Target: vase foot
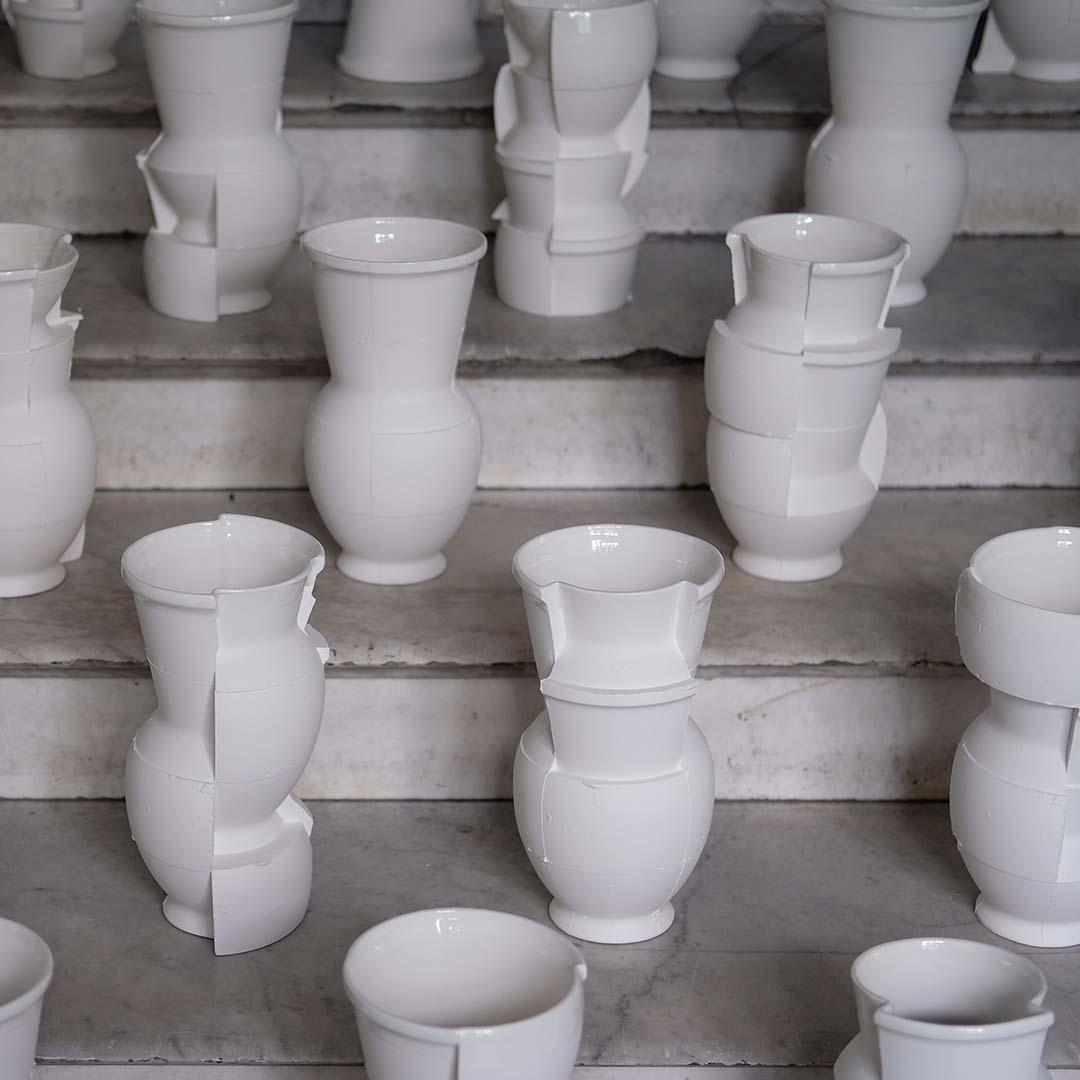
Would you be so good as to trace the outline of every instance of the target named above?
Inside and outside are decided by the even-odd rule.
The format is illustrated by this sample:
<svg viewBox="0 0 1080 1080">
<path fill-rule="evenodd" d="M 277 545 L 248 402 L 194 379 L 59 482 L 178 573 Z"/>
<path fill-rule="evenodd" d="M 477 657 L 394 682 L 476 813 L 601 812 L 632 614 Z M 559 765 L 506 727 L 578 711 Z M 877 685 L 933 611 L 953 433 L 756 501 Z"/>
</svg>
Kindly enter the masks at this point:
<svg viewBox="0 0 1080 1080">
<path fill-rule="evenodd" d="M 979 895 L 975 905 L 975 915 L 985 927 L 998 936 L 1017 943 L 1040 948 L 1068 948 L 1080 944 L 1080 922 L 1041 922 L 1014 915 L 1006 912 L 988 902 L 984 895 Z"/>
<path fill-rule="evenodd" d="M 583 940 L 607 944 L 623 944 L 647 940 L 660 936 L 671 927 L 675 916 L 673 905 L 669 902 L 656 911 L 643 916 L 619 918 L 601 918 L 575 913 L 553 899 L 548 909 L 551 919 L 558 928 L 570 936 Z"/>
<path fill-rule="evenodd" d="M 1080 64 L 1072 62 L 1034 61 L 1018 60 L 1012 69 L 1011 75 L 1029 80 L 1045 82 L 1067 82 L 1080 80 Z"/>
<path fill-rule="evenodd" d="M 923 281 L 902 281 L 897 284 L 891 299 L 891 307 L 902 307 L 911 306 L 921 303 L 927 297 L 927 291 Z"/>
<path fill-rule="evenodd" d="M 769 580 L 788 582 L 811 582 L 832 576 L 841 569 L 843 562 L 840 550 L 836 549 L 823 555 L 803 559 L 775 557 L 751 551 L 740 545 L 734 550 L 733 559 L 738 567 L 751 575 Z"/>
<path fill-rule="evenodd" d="M 716 60 L 693 60 L 665 57 L 661 57 L 657 62 L 654 69 L 655 73 L 674 79 L 696 81 L 712 81 L 732 79 L 739 74 L 739 64 L 736 58 L 724 58 Z"/>
<path fill-rule="evenodd" d="M 219 314 L 224 316 L 249 313 L 264 309 L 272 303 L 272 297 L 270 292 L 265 286 L 223 294 L 219 299 L 218 308 Z"/>
<path fill-rule="evenodd" d="M 62 565 L 56 564 L 44 570 L 24 574 L 0 575 L 0 598 L 14 598 L 35 595 L 49 591 L 57 587 L 66 579 L 66 568 Z"/>
<path fill-rule="evenodd" d="M 95 77 L 109 73 L 116 69 L 118 65 L 118 61 L 115 55 L 108 53 L 85 58 L 83 69 L 83 78 Z"/>
<path fill-rule="evenodd" d="M 354 580 L 372 584 L 389 585 L 400 585 L 420 583 L 438 577 L 445 571 L 447 564 L 445 556 L 440 553 L 429 558 L 396 562 L 366 559 L 343 552 L 337 558 L 337 567 L 346 576 Z"/>
<path fill-rule="evenodd" d="M 163 914 L 169 923 L 181 930 L 192 935 L 208 938 L 214 938 L 213 919 L 210 913 L 179 904 L 167 896 L 162 905 Z"/>
</svg>

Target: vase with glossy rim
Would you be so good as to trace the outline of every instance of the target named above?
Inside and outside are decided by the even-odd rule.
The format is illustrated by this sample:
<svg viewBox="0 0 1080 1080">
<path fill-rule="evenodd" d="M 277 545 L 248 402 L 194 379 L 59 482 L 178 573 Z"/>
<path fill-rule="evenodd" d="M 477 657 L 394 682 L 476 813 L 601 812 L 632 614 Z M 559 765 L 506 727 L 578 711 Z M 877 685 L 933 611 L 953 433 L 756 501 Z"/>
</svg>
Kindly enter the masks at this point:
<svg viewBox="0 0 1080 1080">
<path fill-rule="evenodd" d="M 476 24 L 479 13 L 479 0 L 352 0 L 343 46 L 336 62 L 343 72 L 353 77 L 391 83 L 427 83 L 459 80 L 475 75 L 483 68 L 484 60 L 479 47 Z"/>
<path fill-rule="evenodd" d="M 30 1080 L 34 1070 L 35 1054 L 44 997 L 53 978 L 53 956 L 47 944 L 37 933 L 18 923 L 0 917 L 0 1074 L 6 1080 Z"/>
<path fill-rule="evenodd" d="M 1043 1004 L 1048 988 L 1044 977 L 1031 961 L 995 946 L 972 941 L 948 939 L 912 939 L 875 946 L 860 956 L 851 967 L 860 1031 L 839 1057 L 833 1074 L 840 1080 L 1050 1080 L 1040 1060 L 1053 1015 Z"/>
<path fill-rule="evenodd" d="M 990 689 L 990 704 L 962 737 L 953 766 L 950 796 L 952 827 L 961 855 L 980 891 L 975 914 L 993 933 L 1025 945 L 1058 948 L 1080 944 L 1080 840 L 1073 824 L 1080 809 L 1080 728 L 1076 721 L 1080 699 L 1080 680 L 1072 657 L 1080 636 L 1080 529 L 1061 526 L 1004 534 L 978 547 L 960 578 L 956 600 L 956 629 L 965 666 Z"/>
<path fill-rule="evenodd" d="M 457 223 L 417 218 L 355 219 L 317 227 L 304 235 L 301 244 L 313 268 L 316 303 L 332 376 L 310 408 L 305 437 L 305 462 L 309 487 L 324 522 L 342 548 L 336 565 L 348 578 L 378 584 L 414 584 L 440 575 L 447 565 L 443 550 L 461 526 L 470 505 L 479 472 L 482 445 L 479 418 L 471 401 L 456 379 L 456 368 L 478 262 L 486 252 L 486 240 L 480 232 Z"/>
<path fill-rule="evenodd" d="M 968 189 L 967 157 L 948 121 L 978 19 L 989 0 L 827 0 L 827 30 L 833 113 L 812 141 L 806 165 L 806 211 L 841 215 L 887 225 L 905 237 L 912 248 L 892 301 L 895 306 L 913 305 L 926 297 L 924 278 L 940 261 L 961 221 Z"/>
<path fill-rule="evenodd" d="M 129 21 L 133 0 L 2 0 L 3 11 L 14 32 L 21 65 L 28 74 L 42 78 L 77 80 L 104 74 L 117 68 L 117 60 L 113 51 Z"/>
<path fill-rule="evenodd" d="M 399 915 L 370 929 L 354 942 L 344 961 L 344 985 L 355 1010 L 369 1080 L 487 1080 L 512 1076 L 516 1080 L 570 1080 L 582 1036 L 586 964 L 578 949 L 549 928 L 519 916 L 477 909 L 447 908 Z"/>
<path fill-rule="evenodd" d="M 1036 81 L 1061 82 L 1080 80 L 1080 20 L 1072 0 L 991 0 L 991 7 L 973 69 L 977 73 L 1010 73 L 1018 77 Z"/>
<path fill-rule="evenodd" d="M 677 532 L 632 525 L 594 525 L 561 530 L 535 538 L 517 551 L 513 573 L 523 591 L 529 628 L 546 708 L 522 737 L 515 762 L 514 797 L 518 828 L 532 865 L 554 898 L 549 911 L 555 924 L 573 936 L 604 943 L 644 940 L 666 932 L 675 916 L 671 901 L 696 865 L 708 835 L 715 792 L 712 759 L 707 742 L 689 714 L 696 689 L 695 673 L 713 596 L 725 572 L 722 556 L 710 543 Z"/>
<path fill-rule="evenodd" d="M 300 216 L 302 191 L 299 160 L 282 133 L 280 103 L 292 19 L 298 7 L 297 0 L 140 0 L 134 7 L 141 27 L 162 127 L 161 135 L 136 159 L 148 187 L 155 220 L 144 249 L 144 268 L 149 302 L 162 314 L 194 321 L 216 321 L 219 316 L 253 311 L 270 304 L 269 283 L 294 242 Z"/>
<path fill-rule="evenodd" d="M 125 782 L 131 833 L 147 866 L 165 892 L 164 916 L 181 930 L 213 939 L 217 955 L 245 952 L 273 943 L 294 930 L 306 913 L 311 884 L 311 814 L 291 793 L 307 764 L 321 725 L 328 645 L 309 624 L 315 578 L 324 565 L 323 547 L 306 533 L 276 521 L 226 514 L 217 520 L 174 527 L 142 538 L 124 552 L 121 575 L 133 593 L 158 701 L 156 711 L 136 734 L 128 753 Z"/>
<path fill-rule="evenodd" d="M 59 301 L 79 257 L 68 236 L 59 230 L 35 225 L 0 224 L 0 507 L 0 597 L 19 597 L 43 592 L 58 586 L 66 577 L 66 565 L 82 556 L 86 520 L 96 482 L 96 441 L 88 413 L 70 388 L 70 370 L 75 332 L 81 316 L 62 312 Z"/>
<path fill-rule="evenodd" d="M 654 70 L 658 74 L 679 80 L 720 80 L 734 78 L 740 71 L 738 55 L 750 40 L 761 21 L 763 13 L 762 0 L 656 0 L 659 46 Z"/>
</svg>

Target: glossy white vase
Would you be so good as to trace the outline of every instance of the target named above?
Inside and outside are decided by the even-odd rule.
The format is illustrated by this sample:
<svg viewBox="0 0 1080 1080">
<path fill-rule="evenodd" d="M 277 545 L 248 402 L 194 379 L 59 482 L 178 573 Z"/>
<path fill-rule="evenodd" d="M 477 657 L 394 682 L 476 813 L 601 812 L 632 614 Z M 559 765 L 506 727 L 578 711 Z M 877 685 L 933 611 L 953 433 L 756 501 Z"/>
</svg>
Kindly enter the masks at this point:
<svg viewBox="0 0 1080 1080">
<path fill-rule="evenodd" d="M 950 797 L 952 825 L 963 860 L 980 890 L 975 913 L 988 928 L 1003 937 L 1032 946 L 1060 948 L 1080 944 L 1080 838 L 1074 824 L 1080 805 L 1080 752 L 1075 718 L 1080 702 L 1080 680 L 1073 657 L 1080 640 L 1080 529 L 1052 527 L 1002 535 L 978 548 L 960 578 L 956 601 L 956 631 L 967 669 L 990 688 L 990 705 L 964 734 L 954 761 Z"/>
<path fill-rule="evenodd" d="M 897 307 L 918 303 L 926 296 L 924 279 L 944 255 L 962 218 L 968 187 L 968 161 L 948 121 L 977 21 L 988 0 L 925 3 L 920 0 L 827 0 L 827 30 L 833 113 L 813 139 L 806 165 L 806 211 L 844 216 L 884 224 L 906 238 L 912 249 L 892 301 Z"/>
<path fill-rule="evenodd" d="M 317 307 L 332 376 L 310 409 L 305 438 L 307 483 L 324 522 L 342 548 L 336 565 L 349 578 L 379 584 L 411 584 L 438 576 L 447 566 L 442 550 L 458 531 L 470 506 L 480 467 L 482 442 L 478 414 L 454 376 L 478 263 L 487 249 L 482 233 L 457 223 L 428 219 L 356 219 L 322 226 L 305 233 L 301 244 L 312 266 Z"/>
<path fill-rule="evenodd" d="M 842 566 L 841 547 L 856 530 L 873 503 L 883 473 L 887 447 L 887 426 L 879 398 L 890 360 L 899 346 L 900 331 L 883 326 L 909 248 L 902 238 L 885 227 L 822 215 L 786 214 L 751 219 L 736 226 L 727 237 L 732 251 L 735 305 L 726 320 L 717 320 L 708 342 L 705 372 L 706 400 L 710 415 L 706 456 L 711 488 L 725 521 L 738 541 L 733 560 L 746 572 L 772 580 L 811 581 L 835 574 Z"/>
<path fill-rule="evenodd" d="M 570 1080 L 582 1036 L 586 965 L 579 950 L 551 929 L 521 917 L 494 911 L 449 908 L 404 914 L 373 927 L 355 941 L 344 960 L 344 982 L 357 1017 L 367 1077 L 376 1080 Z"/>
<path fill-rule="evenodd" d="M 353 0 L 338 65 L 347 74 L 354 77 L 392 83 L 425 83 L 450 81 L 468 77 L 480 71 L 484 62 L 478 43 L 476 23 L 479 13 L 479 0 Z"/>
<path fill-rule="evenodd" d="M 686 80 L 710 80 L 731 79 L 740 72 L 738 54 L 749 41 L 760 23 L 763 13 L 762 0 L 655 0 L 659 37 L 659 49 L 655 67 L 656 73 L 671 78 Z"/>
<path fill-rule="evenodd" d="M 103 74 L 115 69 L 117 61 L 113 51 L 129 20 L 133 0 L 3 0 L 3 10 L 14 31 L 21 65 L 28 74 L 51 79 L 76 80 Z"/>
<path fill-rule="evenodd" d="M 82 555 L 86 519 L 96 482 L 96 442 L 90 418 L 69 385 L 75 331 L 81 316 L 61 312 L 61 295 L 79 258 L 67 234 L 49 227 L 0 223 L 0 597 L 18 597 L 47 591 L 64 581 L 66 565 Z"/>
<path fill-rule="evenodd" d="M 557 926 L 575 937 L 602 942 L 638 942 L 666 932 L 675 917 L 671 901 L 695 867 L 708 837 L 715 794 L 713 762 L 705 737 L 690 716 L 696 670 L 713 595 L 725 572 L 721 553 L 702 540 L 665 530 L 629 525 L 595 525 L 560 530 L 529 541 L 515 554 L 514 575 L 523 591 L 529 628 L 546 708 L 523 735 L 514 764 L 514 802 L 518 828 L 531 863 L 553 898 L 549 912 Z"/>
<path fill-rule="evenodd" d="M 149 191 L 155 222 L 147 237 L 144 252 L 144 270 L 149 304 L 165 315 L 195 321 L 215 322 L 219 316 L 253 311 L 270 304 L 269 283 L 295 240 L 301 209 L 301 178 L 298 158 L 281 132 L 280 102 L 292 19 L 298 5 L 296 0 L 139 0 L 136 7 L 162 127 L 161 135 L 137 159 Z"/>
<path fill-rule="evenodd" d="M 839 1057 L 834 1072 L 836 1080 L 1050 1080 L 1040 1060 L 1053 1015 L 1043 1004 L 1048 987 L 1043 975 L 1031 961 L 1000 948 L 972 941 L 948 939 L 912 939 L 875 946 L 860 956 L 851 968 L 860 1031 Z"/>
<path fill-rule="evenodd" d="M 35 1054 L 44 997 L 53 977 L 53 959 L 50 948 L 40 936 L 28 928 L 12 921 L 0 918 L 0 1075 L 5 1080 L 29 1080 L 34 1070 Z"/>
<path fill-rule="evenodd" d="M 311 814 L 291 793 L 307 764 L 321 725 L 328 644 L 309 624 L 315 578 L 325 563 L 321 544 L 302 531 L 267 519 L 225 514 L 216 521 L 183 525 L 146 536 L 127 549 L 122 560 L 122 576 L 133 593 L 157 697 L 157 709 L 131 742 L 126 768 L 126 801 L 132 835 L 151 874 L 166 893 L 163 914 L 177 928 L 211 939 L 219 956 L 266 946 L 290 933 L 306 914 L 311 884 Z"/>
<path fill-rule="evenodd" d="M 1080 19 L 1071 0 L 993 0 L 978 54 L 972 69 L 978 73 L 1010 73 L 1021 78 L 1049 82 L 1080 80 Z"/>
</svg>

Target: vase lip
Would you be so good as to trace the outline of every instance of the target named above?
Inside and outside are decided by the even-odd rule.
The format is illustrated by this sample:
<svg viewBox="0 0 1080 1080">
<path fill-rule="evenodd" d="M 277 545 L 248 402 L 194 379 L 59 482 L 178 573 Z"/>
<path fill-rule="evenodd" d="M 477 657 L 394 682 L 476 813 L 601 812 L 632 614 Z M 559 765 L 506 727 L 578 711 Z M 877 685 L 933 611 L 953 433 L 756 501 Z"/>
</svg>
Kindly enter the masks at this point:
<svg viewBox="0 0 1080 1080">
<path fill-rule="evenodd" d="M 52 952 L 48 944 L 38 933 L 22 924 L 6 918 L 0 918 L 0 937 L 20 939 L 37 951 L 41 970 L 33 981 L 19 989 L 10 997 L 0 998 L 0 1024 L 10 1020 L 32 1006 L 44 995 L 52 980 L 54 971 L 54 960 Z"/>
<path fill-rule="evenodd" d="M 226 28 L 251 25 L 278 20 L 294 15 L 299 9 L 299 0 L 198 0 L 200 11 L 183 10 L 192 6 L 192 0 L 138 0 L 133 9 L 138 19 L 166 26 L 194 28 Z"/>
<path fill-rule="evenodd" d="M 314 227 L 301 236 L 301 246 L 311 263 L 337 269 L 370 274 L 424 274 L 460 269 L 479 262 L 487 250 L 487 239 L 479 230 L 459 223 L 442 219 L 417 217 L 375 217 L 344 219 Z"/>
<path fill-rule="evenodd" d="M 989 6 L 990 0 L 825 0 L 827 10 L 845 10 L 874 16 L 934 20 L 966 17 L 979 14 Z"/>
<path fill-rule="evenodd" d="M 80 7 L 66 8 L 56 8 L 44 7 L 32 0 L 7 0 L 12 10 L 23 9 L 17 12 L 21 17 L 49 22 L 62 22 L 75 23 L 83 21 L 84 13 Z"/>
<path fill-rule="evenodd" d="M 0 226 L 0 282 L 32 278 L 44 273 L 70 272 L 78 259 L 78 252 L 72 243 L 71 234 L 62 229 L 50 226 L 30 223 L 2 222 Z M 8 251 L 10 245 L 17 250 L 9 258 Z"/>
<path fill-rule="evenodd" d="M 480 908 L 449 907 L 408 912 L 395 916 L 368 929 L 351 944 L 343 965 L 343 978 L 347 994 L 356 1010 L 374 1019 L 377 1023 L 406 1037 L 447 1045 L 458 1044 L 466 1039 L 487 1038 L 499 1034 L 510 1034 L 540 1023 L 566 1007 L 587 977 L 587 965 L 581 952 L 569 939 L 551 928 L 519 915 Z M 457 927 L 476 926 L 474 933 L 483 933 L 485 927 L 496 927 L 515 932 L 520 938 L 540 943 L 549 956 L 560 956 L 566 971 L 571 976 L 566 991 L 520 1018 L 492 1023 L 460 1024 L 439 1023 L 409 1018 L 404 1009 L 378 1003 L 363 984 L 361 970 L 366 955 L 389 954 L 385 937 L 398 934 L 398 940 L 407 942 L 434 931 L 435 938 L 447 939 Z M 433 961 L 421 970 L 413 969 L 407 974 L 416 981 L 438 966 Z"/>
</svg>

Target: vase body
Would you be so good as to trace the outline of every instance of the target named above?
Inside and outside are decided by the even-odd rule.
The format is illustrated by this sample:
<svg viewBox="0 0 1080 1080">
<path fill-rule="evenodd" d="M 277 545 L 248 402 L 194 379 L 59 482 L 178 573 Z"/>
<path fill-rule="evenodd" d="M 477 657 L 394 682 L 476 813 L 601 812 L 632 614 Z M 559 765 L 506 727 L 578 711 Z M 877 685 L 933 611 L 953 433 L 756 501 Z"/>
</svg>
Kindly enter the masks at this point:
<svg viewBox="0 0 1080 1080">
<path fill-rule="evenodd" d="M 695 867 L 708 837 L 715 795 L 713 761 L 706 739 L 689 714 L 696 687 L 694 676 L 712 600 L 725 568 L 718 550 L 701 540 L 665 530 L 623 525 L 595 525 L 562 530 L 530 540 L 514 557 L 514 574 L 522 588 L 545 709 L 521 738 L 514 764 L 514 803 L 518 828 L 533 868 L 552 895 L 552 920 L 567 933 L 590 941 L 625 942 L 649 939 L 667 931 L 675 917 L 671 901 Z"/>
<path fill-rule="evenodd" d="M 498 224 L 495 254 L 496 287 L 501 300 L 519 310 L 547 316 L 586 316 L 616 309 L 628 300 L 638 251 L 645 232 L 624 200 L 644 171 L 650 118 L 648 76 L 656 56 L 657 30 L 652 0 L 610 0 L 606 3 L 504 0 L 505 29 L 510 60 L 500 71 L 495 87 L 496 158 L 503 171 L 507 196 L 493 214 Z"/>
<path fill-rule="evenodd" d="M 824 216 L 791 214 L 749 219 L 727 235 L 732 254 L 736 305 L 726 319 L 715 322 L 706 352 L 705 385 L 708 410 L 707 462 L 711 488 L 723 517 L 739 543 L 733 558 L 744 571 L 773 580 L 808 581 L 830 576 L 842 567 L 841 547 L 862 521 L 875 498 L 885 463 L 888 430 L 879 398 L 890 360 L 899 346 L 900 331 L 883 326 L 908 249 L 902 237 L 880 226 Z"/>
<path fill-rule="evenodd" d="M 482 443 L 479 419 L 471 400 L 456 381 L 455 372 L 478 262 L 487 248 L 483 235 L 467 227 L 434 219 L 359 219 L 318 227 L 304 235 L 302 245 L 313 267 L 316 302 L 332 376 L 310 409 L 305 438 L 305 463 L 310 490 L 325 524 L 342 548 L 337 567 L 350 578 L 380 584 L 405 584 L 431 579 L 446 569 L 442 550 L 460 528 L 469 507 L 479 473 Z"/>
<path fill-rule="evenodd" d="M 1008 73 L 1031 80 L 1052 82 L 1080 80 L 1080 24 L 1072 0 L 992 0 L 990 12 L 973 70 L 978 73 Z"/>
<path fill-rule="evenodd" d="M 839 215 L 886 225 L 907 239 L 912 248 L 892 301 L 895 307 L 917 303 L 927 295 L 923 279 L 942 257 L 959 225 L 967 196 L 968 166 L 966 155 L 949 125 L 949 115 L 977 22 L 988 0 L 927 4 L 911 0 L 828 0 L 827 29 L 833 112 L 812 142 L 806 165 L 806 211 Z"/>
<path fill-rule="evenodd" d="M 69 380 L 76 327 L 82 317 L 61 312 L 61 294 L 73 271 L 78 257 L 68 235 L 47 227 L 2 224 L 0 228 L 0 508 L 0 597 L 24 596 L 47 591 L 64 581 L 66 564 L 82 556 L 86 518 L 93 496 L 96 478 L 96 442 L 89 416 L 71 389 Z"/>
<path fill-rule="evenodd" d="M 281 132 L 280 102 L 291 24 L 297 0 L 197 0 L 194 9 L 178 0 L 141 0 L 136 6 L 162 127 L 161 135 L 136 159 L 148 187 L 155 220 L 144 247 L 144 270 L 150 306 L 169 316 L 196 321 L 215 322 L 219 316 L 256 310 L 270 303 L 269 283 L 294 241 L 300 217 L 302 189 L 299 160 Z"/>
<path fill-rule="evenodd" d="M 1080 766 L 1076 717 L 1080 699 L 1080 685 L 1071 656 L 1080 635 L 1080 570 L 1071 545 L 1076 529 L 1058 527 L 1007 534 L 980 546 L 960 578 L 956 602 L 956 630 L 967 669 L 990 688 L 990 704 L 966 732 L 956 753 L 950 791 L 951 824 L 963 859 L 980 890 L 975 914 L 994 933 L 1026 945 L 1057 948 L 1080 944 L 1080 812 L 1076 796 Z"/>
<path fill-rule="evenodd" d="M 131 13 L 133 0 L 5 0 L 4 10 L 14 31 L 21 65 L 28 74 L 51 79 L 76 80 L 103 74 L 115 69 L 117 61 L 113 51 L 126 26 Z"/>
<path fill-rule="evenodd" d="M 655 0 L 659 35 L 659 48 L 655 68 L 656 73 L 671 78 L 689 80 L 713 80 L 734 78 L 739 72 L 738 54 L 749 41 L 760 23 L 763 13 L 761 0 Z"/>
<path fill-rule="evenodd" d="M 344 964 L 344 983 L 356 1013 L 367 1073 L 372 1080 L 488 1080 L 512 1076 L 517 1080 L 569 1080 L 577 1058 L 582 1033 L 586 963 L 577 948 L 550 929 L 522 917 L 493 911 L 448 908 L 400 915 L 368 930 L 351 946 Z"/>
<path fill-rule="evenodd" d="M 392 83 L 425 83 L 450 81 L 468 77 L 480 71 L 484 63 L 478 42 L 476 24 L 479 13 L 479 0 L 353 0 L 338 65 L 347 74 L 354 77 Z"/>
<path fill-rule="evenodd" d="M 44 996 L 53 976 L 53 958 L 50 949 L 41 937 L 27 927 L 6 919 L 0 919 L 0 1067 L 0 1074 L 6 1080 L 30 1080 L 34 1071 L 35 1054 Z"/>
<path fill-rule="evenodd" d="M 177 928 L 212 939 L 218 955 L 249 951 L 271 943 L 291 932 L 305 916 L 311 885 L 311 815 L 291 792 L 307 764 L 321 725 L 328 646 L 307 621 L 314 602 L 313 585 L 324 561 L 321 545 L 305 533 L 275 522 L 244 516 L 221 516 L 217 521 L 181 526 L 146 536 L 124 552 L 122 574 L 133 592 L 158 700 L 156 711 L 131 741 L 125 776 L 128 815 L 133 837 L 150 872 L 165 891 L 164 914 Z"/>
<path fill-rule="evenodd" d="M 1054 1016 L 1043 1004 L 1047 989 L 1045 978 L 1032 962 L 995 946 L 970 941 L 947 939 L 911 939 L 878 945 L 861 955 L 851 967 L 860 1031 L 839 1057 L 834 1070 L 836 1080 L 1024 1080 L 1050 1080 L 1041 1062 L 1043 1047 Z"/>
</svg>

